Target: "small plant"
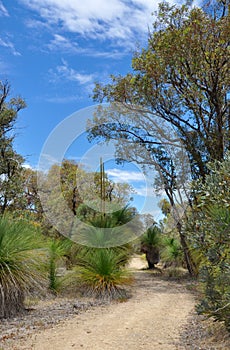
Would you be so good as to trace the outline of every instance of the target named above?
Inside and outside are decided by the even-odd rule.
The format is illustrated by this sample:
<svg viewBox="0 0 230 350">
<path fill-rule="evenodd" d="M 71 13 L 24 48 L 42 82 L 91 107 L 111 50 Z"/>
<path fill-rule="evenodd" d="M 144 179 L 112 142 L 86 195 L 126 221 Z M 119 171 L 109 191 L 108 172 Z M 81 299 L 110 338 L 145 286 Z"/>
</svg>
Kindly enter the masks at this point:
<svg viewBox="0 0 230 350">
<path fill-rule="evenodd" d="M 38 289 L 45 280 L 44 277 L 44 273 L 43 264 L 45 256 L 45 250 L 43 249 L 44 243 L 38 230 L 31 224 L 23 220 L 13 220 L 11 217 L 5 216 L 0 218 L 0 301 L 0 318 L 4 318 L 12 316 L 24 310 L 24 301 L 26 294 L 30 294 L 33 289 Z"/>
</svg>

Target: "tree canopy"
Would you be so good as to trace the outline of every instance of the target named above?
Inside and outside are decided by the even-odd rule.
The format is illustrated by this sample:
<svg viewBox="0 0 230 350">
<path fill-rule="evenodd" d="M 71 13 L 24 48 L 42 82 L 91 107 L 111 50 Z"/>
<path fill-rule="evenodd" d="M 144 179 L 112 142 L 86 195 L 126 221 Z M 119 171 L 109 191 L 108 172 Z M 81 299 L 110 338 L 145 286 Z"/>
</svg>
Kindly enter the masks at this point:
<svg viewBox="0 0 230 350">
<path fill-rule="evenodd" d="M 91 137 L 101 136 L 107 139 L 116 137 L 120 139 L 124 138 L 136 144 L 140 144 L 159 157 L 162 150 L 162 144 L 157 141 L 156 129 L 155 124 L 169 123 L 182 141 L 190 159 L 193 177 L 205 176 L 207 169 L 206 165 L 208 161 L 216 159 L 221 160 L 225 152 L 229 147 L 230 120 L 229 115 L 229 94 L 230 88 L 229 67 L 229 41 L 230 33 L 228 3 L 222 1 L 211 7 L 198 8 L 185 5 L 179 7 L 166 2 L 160 3 L 158 14 L 153 26 L 153 30 L 149 35 L 148 46 L 135 54 L 132 61 L 133 71 L 124 76 L 111 76 L 111 83 L 104 85 L 97 83 L 94 92 L 94 97 L 96 101 L 118 102 L 129 111 L 133 111 L 133 115 L 127 114 L 120 118 L 120 122 L 111 113 L 107 115 L 107 122 L 98 126 L 101 118 L 98 118 L 91 132 Z M 139 113 L 139 118 L 135 119 L 134 114 Z M 126 159 L 129 158 L 126 150 Z M 159 159 L 155 161 L 161 163 Z"/>
</svg>

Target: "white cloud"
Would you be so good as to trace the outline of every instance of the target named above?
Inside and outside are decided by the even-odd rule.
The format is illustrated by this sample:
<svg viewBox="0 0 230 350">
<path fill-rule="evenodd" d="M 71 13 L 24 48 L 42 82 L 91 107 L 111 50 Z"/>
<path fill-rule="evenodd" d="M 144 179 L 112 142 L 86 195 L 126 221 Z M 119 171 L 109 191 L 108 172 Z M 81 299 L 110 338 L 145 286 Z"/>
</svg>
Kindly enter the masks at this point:
<svg viewBox="0 0 230 350">
<path fill-rule="evenodd" d="M 69 66 L 67 62 L 64 60 L 62 60 L 62 65 L 57 66 L 55 70 L 50 70 L 51 77 L 51 81 L 57 81 L 61 79 L 64 79 L 68 81 L 76 82 L 81 85 L 89 84 L 93 82 L 95 75 L 93 74 L 87 74 L 83 72 L 79 72 Z"/>
<path fill-rule="evenodd" d="M 145 181 L 145 177 L 141 172 L 131 171 L 120 170 L 115 168 L 116 169 L 110 169 L 106 170 L 106 173 L 111 177 L 113 181 L 118 182 L 134 182 Z"/>
<path fill-rule="evenodd" d="M 100 51 L 96 49 L 93 47 L 80 47 L 76 41 L 72 40 L 71 40 L 63 35 L 58 34 L 54 34 L 52 39 L 47 46 L 49 50 L 54 51 L 63 52 L 73 54 L 84 54 L 85 56 L 107 58 L 119 59 L 123 57 L 125 53 L 117 49 L 112 49 L 109 51 Z"/>
<path fill-rule="evenodd" d="M 14 56 L 21 56 L 20 52 L 18 52 L 15 48 L 13 43 L 8 40 L 4 40 L 0 38 L 0 46 L 6 47 L 6 48 L 10 49 L 10 50 Z"/>
<path fill-rule="evenodd" d="M 59 30 L 67 32 L 76 33 L 84 37 L 103 40 L 107 39 L 127 45 L 131 47 L 135 45 L 135 41 L 138 36 L 139 40 L 143 35 L 147 38 L 148 28 L 152 22 L 152 18 L 151 13 L 157 9 L 160 0 L 155 1 L 151 0 L 133 0 L 129 1 L 125 0 L 75 0 L 19 0 L 26 6 L 39 13 L 43 21 L 45 21 L 54 27 L 58 25 Z M 172 0 L 169 2 L 181 2 L 178 0 L 174 1 Z M 55 39 L 63 40 L 61 37 Z M 66 41 L 62 43 L 66 46 Z"/>
<path fill-rule="evenodd" d="M 7 10 L 3 4 L 1 0 L 0 3 L 0 16 L 4 16 L 8 17 L 9 15 L 8 11 Z"/>
<path fill-rule="evenodd" d="M 33 169 L 31 165 L 27 163 L 23 163 L 25 164 L 22 164 L 22 167 L 26 169 Z"/>
</svg>

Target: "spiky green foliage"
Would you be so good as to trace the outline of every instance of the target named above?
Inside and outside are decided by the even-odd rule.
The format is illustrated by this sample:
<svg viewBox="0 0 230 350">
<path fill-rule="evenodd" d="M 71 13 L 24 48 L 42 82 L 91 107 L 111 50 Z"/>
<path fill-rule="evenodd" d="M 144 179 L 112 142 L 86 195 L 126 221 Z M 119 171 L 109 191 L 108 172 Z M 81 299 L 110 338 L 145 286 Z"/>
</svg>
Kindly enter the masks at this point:
<svg viewBox="0 0 230 350">
<path fill-rule="evenodd" d="M 42 248 L 43 244 L 41 236 L 36 228 L 32 225 L 22 220 L 13 220 L 12 218 L 4 216 L 5 217 L 0 217 L 0 318 L 10 317 L 23 310 L 24 308 L 23 302 L 26 294 L 38 289 L 44 281 L 44 272 L 42 268 L 45 257 L 45 252 Z"/>
<path fill-rule="evenodd" d="M 67 239 L 62 240 L 60 239 L 52 240 L 51 240 L 48 246 L 49 248 L 49 259 L 48 263 L 49 277 L 49 287 L 52 292 L 56 294 L 60 285 L 60 280 L 58 280 L 57 274 L 57 270 L 58 264 L 63 258 L 69 254 L 71 247 L 71 241 Z"/>
<path fill-rule="evenodd" d="M 125 250 L 109 249 L 105 248 L 99 249 L 91 249 L 82 257 L 80 261 L 79 278 L 88 294 L 95 296 L 99 298 L 112 299 L 122 297 L 126 295 L 124 287 L 132 282 L 131 275 L 125 270 L 123 266 L 126 259 L 126 254 Z"/>
<path fill-rule="evenodd" d="M 144 244 L 151 246 L 159 246 L 161 241 L 161 231 L 159 227 L 155 225 L 147 229 L 146 233 L 141 237 L 141 243 Z"/>
<path fill-rule="evenodd" d="M 96 215 L 88 220 L 86 225 L 79 226 L 78 221 L 76 223 L 76 227 L 73 227 L 72 231 L 73 231 L 71 238 L 76 241 L 77 240 L 83 245 L 91 247 L 102 248 L 106 248 L 127 245 L 127 243 L 135 239 L 136 237 L 135 232 L 142 229 L 142 224 L 135 212 L 134 208 L 130 208 L 128 205 L 123 208 L 115 211 L 111 213 L 100 214 Z"/>
<path fill-rule="evenodd" d="M 181 247 L 180 243 L 178 239 L 173 237 L 164 237 L 162 244 L 163 247 L 161 252 L 161 256 L 162 262 L 169 266 L 173 265 L 173 266 L 177 267 L 182 265 L 184 259 L 183 258 L 183 251 Z"/>
</svg>

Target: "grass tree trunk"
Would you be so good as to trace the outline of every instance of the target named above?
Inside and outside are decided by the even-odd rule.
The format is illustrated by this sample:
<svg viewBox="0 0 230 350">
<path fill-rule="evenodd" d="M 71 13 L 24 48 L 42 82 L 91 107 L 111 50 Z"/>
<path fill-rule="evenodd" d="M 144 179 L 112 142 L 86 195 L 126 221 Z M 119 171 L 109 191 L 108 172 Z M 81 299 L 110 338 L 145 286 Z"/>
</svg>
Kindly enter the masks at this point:
<svg viewBox="0 0 230 350">
<path fill-rule="evenodd" d="M 15 286 L 11 286 L 7 291 L 7 293 L 2 289 L 6 289 L 5 287 L 1 285 L 0 288 L 1 289 L 0 296 L 0 319 L 3 318 L 7 318 L 12 317 L 18 314 L 18 313 L 22 313 L 25 310 L 24 305 L 24 294 L 19 288 Z"/>
</svg>

